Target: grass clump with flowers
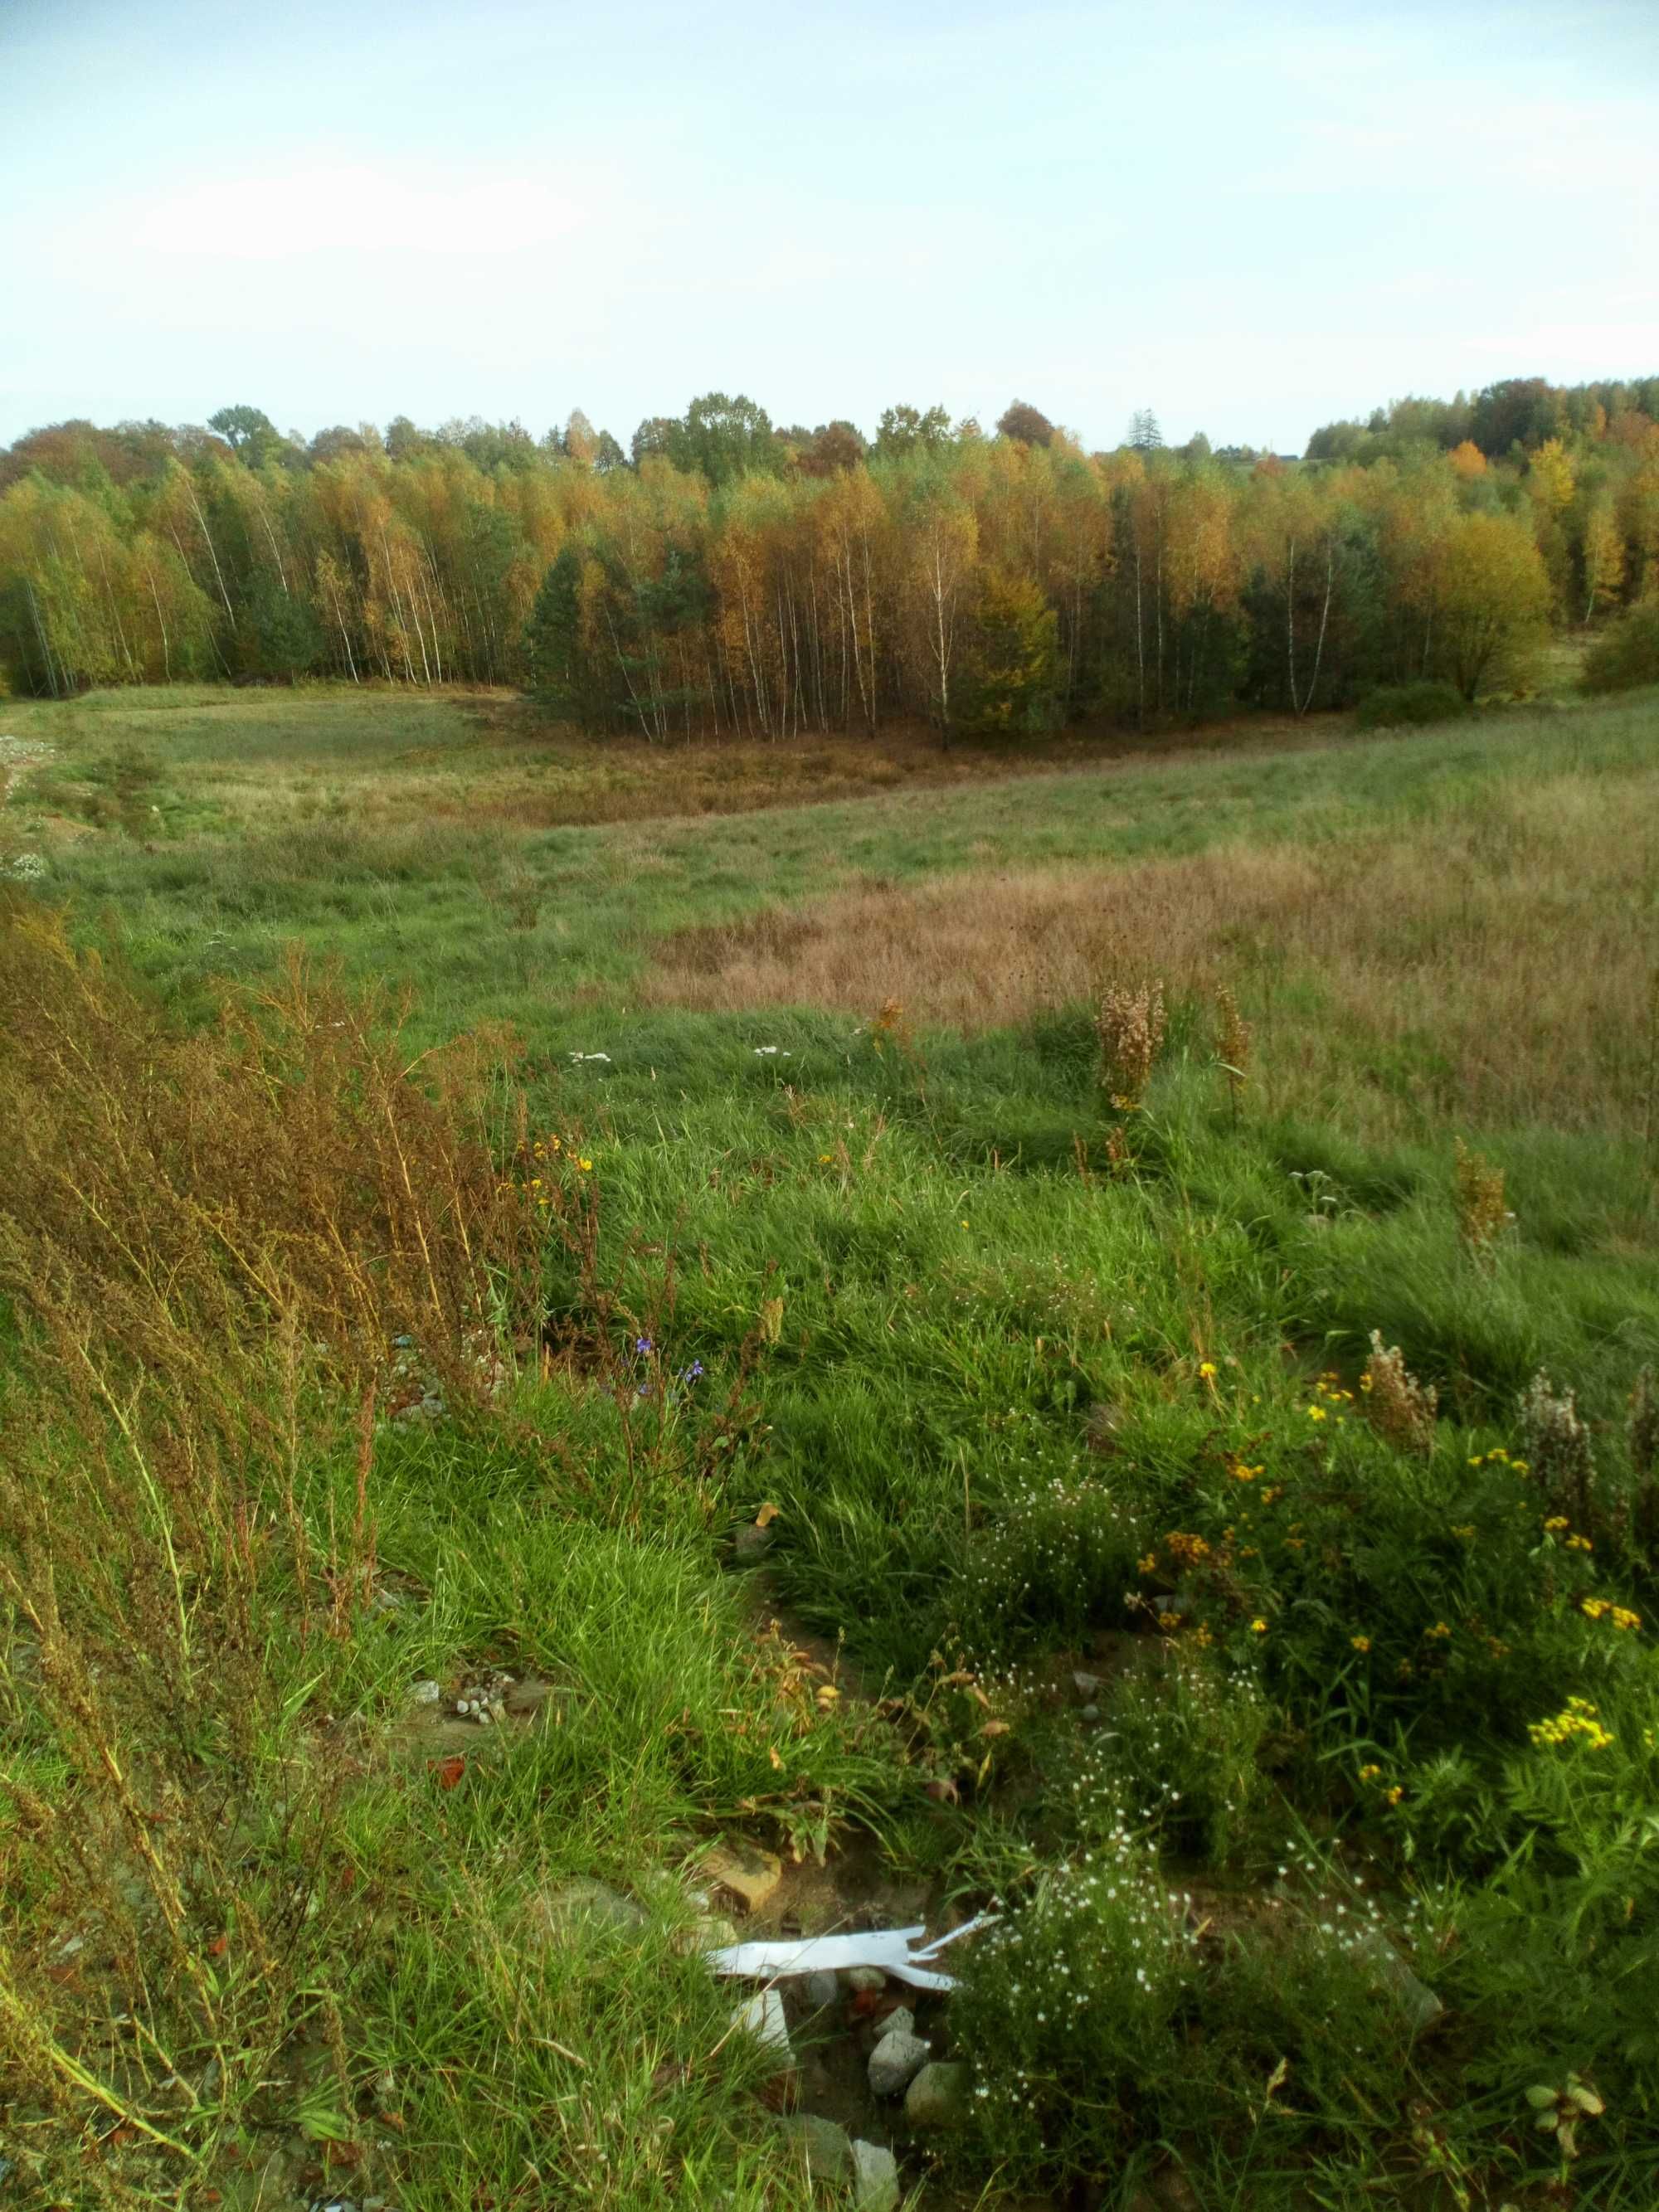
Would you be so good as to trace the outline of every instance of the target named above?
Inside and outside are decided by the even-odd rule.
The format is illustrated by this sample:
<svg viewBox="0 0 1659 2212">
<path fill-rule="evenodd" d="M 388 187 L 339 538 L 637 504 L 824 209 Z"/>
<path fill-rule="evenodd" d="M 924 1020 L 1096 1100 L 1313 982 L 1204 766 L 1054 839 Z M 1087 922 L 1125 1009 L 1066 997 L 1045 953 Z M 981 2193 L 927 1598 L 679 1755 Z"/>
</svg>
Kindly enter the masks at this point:
<svg viewBox="0 0 1659 2212">
<path fill-rule="evenodd" d="M 509 939 L 480 936 L 477 855 L 409 839 L 392 868 L 336 845 L 258 854 L 245 882 L 223 827 L 64 863 L 64 924 L 19 893 L 0 932 L 0 1096 L 23 1166 L 0 1197 L 7 1493 L 0 1761 L 0 2122 L 27 2203 L 301 2203 L 327 2189 L 429 2212 L 524 2201 L 805 2209 L 755 2061 L 696 1958 L 699 1856 L 726 1832 L 926 1891 L 936 1921 L 993 1911 L 928 2033 L 971 2071 L 963 2112 L 942 2136 L 874 2112 L 920 2199 L 1108 2206 L 1649 2207 L 1656 2155 L 1659 1779 L 1659 1277 L 1650 1066 L 1632 962 L 1599 914 L 1652 751 L 1629 706 L 1309 754 L 1137 770 L 1103 810 L 1079 779 L 1021 781 L 1019 809 L 969 787 L 866 821 L 808 808 L 698 832 L 541 831 L 542 905 Z M 1121 912 L 1090 940 L 1087 997 L 954 963 L 951 1022 L 900 991 L 908 917 L 1002 896 L 1001 866 L 1136 867 L 1170 927 L 1152 948 Z M 787 880 L 836 899 L 851 837 L 901 887 L 864 1002 L 814 993 L 783 921 L 751 912 Z M 1487 1035 L 1468 981 L 1497 942 L 1476 917 L 1466 944 L 1426 888 L 1447 819 L 1527 950 L 1530 1011 Z M 463 1692 L 501 1673 L 537 1686 L 547 1721 L 428 1746 L 409 1718 L 413 1681 Z M 582 1945 L 548 1941 L 550 1898 L 569 1881 L 604 1882 L 641 1916 Z M 407 1028 L 316 977 L 328 953 L 407 981 Z M 743 1004 L 731 946 L 751 924 L 769 946 L 763 1009 Z M 1535 1024 L 1571 981 L 1573 1092 Z M 108 895 L 125 901 L 127 945 L 88 957 Z M 1384 831 L 1401 900 L 1354 870 Z M 1237 849 L 1204 858 L 1225 777 Z M 1204 959 L 1177 925 L 1202 877 Z"/>
</svg>

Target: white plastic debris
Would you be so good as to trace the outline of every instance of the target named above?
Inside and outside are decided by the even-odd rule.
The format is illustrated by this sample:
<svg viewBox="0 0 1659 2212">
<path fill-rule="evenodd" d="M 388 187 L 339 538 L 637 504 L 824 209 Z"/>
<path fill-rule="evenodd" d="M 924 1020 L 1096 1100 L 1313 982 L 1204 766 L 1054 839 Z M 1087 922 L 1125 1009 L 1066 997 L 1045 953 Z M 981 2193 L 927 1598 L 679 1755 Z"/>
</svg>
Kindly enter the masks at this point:
<svg viewBox="0 0 1659 2212">
<path fill-rule="evenodd" d="M 931 1942 L 917 1942 L 926 1933 L 922 1924 L 901 1929 L 866 1931 L 799 1940 L 749 1942 L 708 1952 L 705 1955 L 717 1973 L 770 1981 L 812 1972 L 866 1967 L 878 1969 L 914 1987 L 935 1991 L 949 1991 L 956 1986 L 954 1978 L 931 1964 L 945 1947 L 990 1923 L 990 1916 L 981 1916 Z"/>
</svg>

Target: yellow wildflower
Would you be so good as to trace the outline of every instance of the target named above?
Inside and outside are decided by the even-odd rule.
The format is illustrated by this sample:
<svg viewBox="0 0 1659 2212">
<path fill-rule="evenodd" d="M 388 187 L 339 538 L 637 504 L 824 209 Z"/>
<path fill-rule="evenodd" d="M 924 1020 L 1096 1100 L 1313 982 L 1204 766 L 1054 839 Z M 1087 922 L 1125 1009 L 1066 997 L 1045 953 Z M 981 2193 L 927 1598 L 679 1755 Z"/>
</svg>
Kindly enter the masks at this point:
<svg viewBox="0 0 1659 2212">
<path fill-rule="evenodd" d="M 1267 1634 L 1268 1625 L 1266 1620 L 1258 1616 L 1250 1624 L 1251 1632 L 1259 1635 Z"/>
<path fill-rule="evenodd" d="M 1371 1640 L 1367 1635 L 1357 1634 L 1350 1638 L 1352 1648 L 1361 1653 L 1368 1653 L 1371 1648 Z"/>
</svg>

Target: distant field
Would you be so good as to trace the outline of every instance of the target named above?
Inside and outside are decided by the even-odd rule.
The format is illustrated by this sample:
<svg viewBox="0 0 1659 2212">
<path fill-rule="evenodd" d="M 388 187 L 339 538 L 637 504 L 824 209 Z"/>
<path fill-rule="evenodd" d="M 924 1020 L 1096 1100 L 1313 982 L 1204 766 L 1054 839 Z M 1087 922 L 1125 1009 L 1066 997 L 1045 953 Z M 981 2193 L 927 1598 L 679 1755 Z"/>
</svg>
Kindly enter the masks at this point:
<svg viewBox="0 0 1659 2212">
<path fill-rule="evenodd" d="M 11 1585 L 0 1757 L 0 2040 L 46 2203 L 115 2124 L 83 2075 L 147 2123 L 103 2154 L 137 2202 L 299 2205 L 325 2185 L 424 2212 L 544 2202 L 781 2211 L 813 2203 L 757 2057 L 688 1949 L 708 1940 L 701 1854 L 739 1834 L 788 1863 L 759 1930 L 1000 1910 L 1006 1929 L 917 2026 L 983 2090 L 941 2136 L 865 2092 L 862 2014 L 793 2020 L 804 2108 L 894 2148 L 918 2204 L 1155 2212 L 1650 2206 L 1655 2155 L 1659 1403 L 1638 1381 L 1659 1343 L 1659 697 L 1506 710 L 1403 737 L 1257 726 L 1142 756 L 1068 745 L 1048 760 L 848 746 L 656 754 L 550 738 L 501 696 L 434 702 L 323 692 L 125 696 L 0 711 L 0 731 L 50 745 L 0 811 L 0 853 L 44 859 L 0 930 L 0 1109 L 23 1162 L 0 1206 L 9 1420 L 31 1534 Z M 149 1895 L 141 1842 L 178 1854 L 179 1923 L 130 1907 L 125 1948 L 77 1892 L 77 1820 Z M 347 1004 L 310 995 L 327 964 L 410 1001 L 404 1040 L 383 1064 Z M 464 1695 L 500 1670 L 522 1703 L 493 1731 L 407 1705 L 416 1677 Z M 161 2062 L 112 2057 L 111 2016 L 138 2012 L 189 2088 L 164 2107 Z M 557 1936 L 557 1899 L 599 1881 L 622 1911 L 580 1941 Z M 206 1021 L 240 986 L 264 993 L 267 1045 Z M 43 906 L 156 1002 L 68 961 Z M 100 1727 L 150 1813 L 134 1827 L 95 1752 Z M 121 1383 L 106 1403 L 74 1382 L 81 1344 Z M 1589 2083 L 1570 2158 L 1547 2118 Z M 423 1413 L 386 1420 L 422 1362 Z M 451 1139 L 481 1112 L 489 1159 Z"/>
</svg>

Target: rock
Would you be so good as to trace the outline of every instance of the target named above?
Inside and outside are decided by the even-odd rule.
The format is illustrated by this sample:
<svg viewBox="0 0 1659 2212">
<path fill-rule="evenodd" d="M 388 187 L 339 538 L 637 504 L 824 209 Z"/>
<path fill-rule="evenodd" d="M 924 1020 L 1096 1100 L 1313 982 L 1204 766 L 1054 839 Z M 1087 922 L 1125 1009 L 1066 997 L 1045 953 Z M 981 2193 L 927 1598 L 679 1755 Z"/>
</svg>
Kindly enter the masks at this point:
<svg viewBox="0 0 1659 2212">
<path fill-rule="evenodd" d="M 768 1989 L 753 1996 L 734 2009 L 733 2022 L 739 2030 L 753 2037 L 766 2050 L 775 2054 L 784 2066 L 793 2066 L 794 2056 L 788 2033 L 782 1999 L 776 1989 Z"/>
<path fill-rule="evenodd" d="M 930 2056 L 929 2045 L 912 2032 L 899 2030 L 884 2034 L 872 2049 L 868 2063 L 868 2081 L 872 2094 L 880 2097 L 896 2097 L 903 2092 L 922 2069 L 927 2066 Z"/>
<path fill-rule="evenodd" d="M 885 1990 L 887 1978 L 881 1969 L 866 1966 L 857 1966 L 847 1970 L 845 1978 L 848 1987 L 856 1994 L 877 1994 Z"/>
<path fill-rule="evenodd" d="M 1163 2166 L 1153 2175 L 1151 2184 L 1152 2193 L 1163 2212 L 1202 2212 L 1201 2203 L 1194 2185 L 1180 2166 L 1170 2163 Z"/>
<path fill-rule="evenodd" d="M 910 2082 L 905 2101 L 906 2118 L 918 2130 L 944 2130 L 957 2124 L 966 2107 L 969 2082 L 969 2069 L 964 2062 L 934 2062 L 924 2065 Z"/>
<path fill-rule="evenodd" d="M 780 2124 L 783 2134 L 798 2150 L 804 2162 L 809 2179 L 839 2182 L 853 2179 L 854 2149 L 845 2129 L 832 2121 L 808 2112 L 785 2117 Z"/>
<path fill-rule="evenodd" d="M 901 2005 L 878 2024 L 874 2032 L 874 2039 L 878 2041 L 890 2033 L 899 2033 L 914 2035 L 915 2031 L 915 2017 L 909 2008 Z"/>
<path fill-rule="evenodd" d="M 1080 1717 L 1084 1721 L 1091 1723 L 1097 1722 L 1101 1717 L 1101 1709 L 1097 1704 L 1089 1703 L 1080 1708 Z"/>
<path fill-rule="evenodd" d="M 819 1970 L 805 1976 L 803 1982 L 803 1994 L 806 2003 L 816 2013 L 836 2006 L 840 1996 L 840 1988 L 836 1975 L 833 1971 Z"/>
<path fill-rule="evenodd" d="M 417 1681 L 411 1686 L 408 1693 L 408 1702 L 412 1707 L 422 1707 L 438 1705 L 442 1699 L 441 1684 L 430 1679 Z"/>
<path fill-rule="evenodd" d="M 859 2139 L 851 2145 L 853 2168 L 853 2202 L 858 2212 L 895 2212 L 901 2195 L 896 2158 L 890 2150 Z"/>
<path fill-rule="evenodd" d="M 1075 1670 L 1072 1677 L 1074 1687 L 1079 1696 L 1084 1699 L 1092 1698 L 1101 1687 L 1101 1679 L 1097 1674 L 1082 1670 Z"/>
<path fill-rule="evenodd" d="M 738 1531 L 733 1542 L 733 1554 L 738 1562 L 747 1565 L 756 1564 L 769 1552 L 775 1540 L 775 1530 L 770 1525 L 763 1528 L 748 1523 Z"/>
<path fill-rule="evenodd" d="M 648 1917 L 641 1906 L 595 1879 L 580 1878 L 564 1883 L 538 1899 L 536 1906 L 555 1936 L 574 1935 L 596 1929 L 634 1930 L 645 1927 Z"/>
<path fill-rule="evenodd" d="M 770 1899 L 781 1881 L 782 1864 L 777 1856 L 740 1838 L 714 1847 L 703 1858 L 701 1868 L 706 1877 L 736 1895 L 748 1912 L 758 1911 Z"/>
<path fill-rule="evenodd" d="M 1371 1969 L 1377 1984 L 1396 2000 L 1413 2033 L 1421 2033 L 1435 2024 L 1444 2013 L 1443 2002 L 1434 1990 L 1423 1983 L 1385 1936 L 1375 1929 L 1367 1930 L 1354 1942 L 1354 1954 Z"/>
</svg>

